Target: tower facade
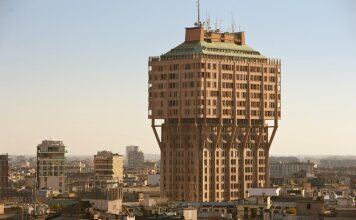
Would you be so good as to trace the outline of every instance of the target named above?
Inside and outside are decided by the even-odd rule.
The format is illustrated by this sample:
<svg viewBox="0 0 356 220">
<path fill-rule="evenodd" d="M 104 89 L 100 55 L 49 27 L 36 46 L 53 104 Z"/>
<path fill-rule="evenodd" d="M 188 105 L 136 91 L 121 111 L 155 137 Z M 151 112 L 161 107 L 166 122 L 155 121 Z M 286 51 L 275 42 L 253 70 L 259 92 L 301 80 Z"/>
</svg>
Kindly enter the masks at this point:
<svg viewBox="0 0 356 220">
<path fill-rule="evenodd" d="M 66 151 L 62 141 L 58 141 L 44 140 L 41 144 L 37 146 L 37 179 L 38 189 L 49 188 L 63 192 L 65 191 L 65 155 Z"/>
<path fill-rule="evenodd" d="M 281 60 L 268 58 L 246 45 L 244 32 L 228 33 L 220 33 L 216 31 L 208 31 L 200 26 L 190 28 L 186 28 L 185 41 L 181 44 L 159 57 L 149 57 L 149 115 L 154 133 L 161 151 L 161 195 L 175 201 L 228 201 L 246 197 L 246 190 L 250 187 L 263 187 L 269 185 L 268 159 L 270 147 L 276 132 L 281 114 L 280 102 L 281 98 Z M 157 119 L 163 122 L 158 124 Z"/>
</svg>

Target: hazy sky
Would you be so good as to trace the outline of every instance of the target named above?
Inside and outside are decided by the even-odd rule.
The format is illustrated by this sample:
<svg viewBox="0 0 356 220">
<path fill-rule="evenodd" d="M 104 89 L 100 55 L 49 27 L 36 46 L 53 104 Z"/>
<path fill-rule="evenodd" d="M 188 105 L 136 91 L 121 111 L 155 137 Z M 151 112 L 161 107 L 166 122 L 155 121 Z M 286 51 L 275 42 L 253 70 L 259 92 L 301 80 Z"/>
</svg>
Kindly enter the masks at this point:
<svg viewBox="0 0 356 220">
<path fill-rule="evenodd" d="M 196 15 L 195 0 L 144 0 L 116 1 L 67 0 L 33 1 L 1 0 L 0 5 L 0 153 L 19 154 L 35 154 L 35 148 L 43 139 L 62 140 L 71 154 L 93 154 L 98 150 L 106 149 L 123 154 L 125 145 L 139 145 L 145 153 L 158 153 L 159 149 L 147 118 L 147 105 L 148 57 L 160 55 L 184 41 L 184 28 L 193 25 Z M 271 150 L 272 154 L 356 154 L 356 3 L 352 0 L 323 0 L 273 1 L 201 0 L 202 18 L 210 14 L 213 27 L 216 20 L 223 30 L 230 30 L 232 17 L 246 34 L 246 43 L 269 57 L 282 59 L 282 120 Z"/>
</svg>

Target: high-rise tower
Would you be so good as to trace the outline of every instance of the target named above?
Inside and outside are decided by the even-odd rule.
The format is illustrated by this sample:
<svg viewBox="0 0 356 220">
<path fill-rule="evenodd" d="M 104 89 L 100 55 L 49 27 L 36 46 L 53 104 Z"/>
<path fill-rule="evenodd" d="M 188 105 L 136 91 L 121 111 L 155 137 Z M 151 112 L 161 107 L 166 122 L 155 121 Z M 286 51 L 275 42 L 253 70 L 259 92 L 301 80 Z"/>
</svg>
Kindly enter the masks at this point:
<svg viewBox="0 0 356 220">
<path fill-rule="evenodd" d="M 204 30 L 199 21 L 196 27 L 186 28 L 185 41 L 161 56 L 149 58 L 149 117 L 152 121 L 152 127 L 161 151 L 161 194 L 172 200 L 199 201 L 223 201 L 246 197 L 246 190 L 250 187 L 263 187 L 269 185 L 268 166 L 269 150 L 277 129 L 280 117 L 281 79 L 281 60 L 268 58 L 246 45 L 244 32 L 226 33 Z M 158 134 L 157 127 L 161 128 L 161 135 Z M 164 122 L 158 124 L 157 119 Z"/>
</svg>

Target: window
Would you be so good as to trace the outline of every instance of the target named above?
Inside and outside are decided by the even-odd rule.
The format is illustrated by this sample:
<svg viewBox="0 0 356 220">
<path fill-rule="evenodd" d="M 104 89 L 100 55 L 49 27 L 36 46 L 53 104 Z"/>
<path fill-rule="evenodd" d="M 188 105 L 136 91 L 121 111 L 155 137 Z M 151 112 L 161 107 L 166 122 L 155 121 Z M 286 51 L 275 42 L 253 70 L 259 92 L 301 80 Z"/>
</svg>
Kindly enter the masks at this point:
<svg viewBox="0 0 356 220">
<path fill-rule="evenodd" d="M 311 204 L 308 203 L 307 205 L 307 209 L 311 209 Z"/>
</svg>

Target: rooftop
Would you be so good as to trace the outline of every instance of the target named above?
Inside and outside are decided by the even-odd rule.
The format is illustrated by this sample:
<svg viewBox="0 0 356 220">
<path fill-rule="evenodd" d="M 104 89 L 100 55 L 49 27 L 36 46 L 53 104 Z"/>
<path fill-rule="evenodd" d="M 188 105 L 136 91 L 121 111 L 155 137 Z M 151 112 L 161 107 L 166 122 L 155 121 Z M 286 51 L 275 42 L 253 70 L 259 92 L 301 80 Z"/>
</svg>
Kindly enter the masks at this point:
<svg viewBox="0 0 356 220">
<path fill-rule="evenodd" d="M 197 54 L 212 55 L 219 55 L 237 57 L 266 59 L 266 57 L 261 54 L 257 51 L 250 47 L 245 44 L 245 36 L 244 32 L 222 33 L 218 31 L 214 31 L 206 30 L 202 27 L 194 27 L 192 28 L 186 28 L 185 41 L 181 44 L 162 55 L 163 57 L 172 56 L 197 55 Z"/>
<path fill-rule="evenodd" d="M 266 57 L 261 54 L 257 51 L 246 45 L 238 45 L 233 43 L 219 42 L 214 42 L 198 41 L 196 42 L 185 42 L 176 47 L 172 49 L 168 52 L 162 55 L 163 56 L 189 55 L 199 54 L 214 55 L 219 55 L 239 57 L 253 58 L 257 58 L 266 59 Z"/>
</svg>

